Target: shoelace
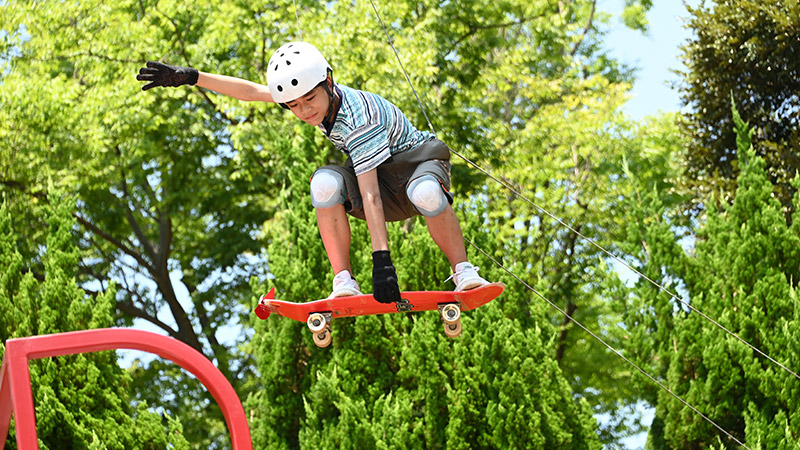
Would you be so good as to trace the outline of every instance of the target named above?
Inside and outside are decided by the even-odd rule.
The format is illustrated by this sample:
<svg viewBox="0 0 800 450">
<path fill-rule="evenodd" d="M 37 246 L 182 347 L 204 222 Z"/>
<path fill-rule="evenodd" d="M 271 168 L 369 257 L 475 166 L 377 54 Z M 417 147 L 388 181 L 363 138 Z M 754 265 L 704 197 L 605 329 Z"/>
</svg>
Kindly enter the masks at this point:
<svg viewBox="0 0 800 450">
<path fill-rule="evenodd" d="M 445 283 L 449 281 L 458 275 L 459 275 L 469 269 L 463 269 L 459 272 L 458 272 L 451 274 L 448 278 L 443 281 L 443 283 Z M 477 273 L 478 272 L 480 268 L 475 266 L 470 267 Z"/>
</svg>

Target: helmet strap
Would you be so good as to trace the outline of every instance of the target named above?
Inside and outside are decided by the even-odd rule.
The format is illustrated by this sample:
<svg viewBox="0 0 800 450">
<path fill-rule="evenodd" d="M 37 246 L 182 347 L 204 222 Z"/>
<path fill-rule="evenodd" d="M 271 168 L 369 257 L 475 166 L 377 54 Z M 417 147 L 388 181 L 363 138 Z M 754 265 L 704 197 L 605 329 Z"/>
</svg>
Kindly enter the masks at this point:
<svg viewBox="0 0 800 450">
<path fill-rule="evenodd" d="M 323 80 L 323 86 L 329 97 L 329 107 L 324 120 L 323 119 L 323 123 L 326 124 L 326 129 L 331 127 L 337 110 L 337 103 L 338 97 L 334 93 L 332 86 L 336 86 L 334 84 L 332 72 L 330 69 L 328 72 L 328 76 L 324 82 Z M 328 79 L 330 79 L 330 85 L 329 87 Z"/>
</svg>

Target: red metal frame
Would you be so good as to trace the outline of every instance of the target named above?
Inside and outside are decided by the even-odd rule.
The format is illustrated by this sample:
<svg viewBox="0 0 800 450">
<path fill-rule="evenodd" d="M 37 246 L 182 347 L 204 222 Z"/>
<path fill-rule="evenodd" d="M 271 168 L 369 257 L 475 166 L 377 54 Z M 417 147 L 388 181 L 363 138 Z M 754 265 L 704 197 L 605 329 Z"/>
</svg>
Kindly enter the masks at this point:
<svg viewBox="0 0 800 450">
<path fill-rule="evenodd" d="M 0 369 L 0 442 L 5 442 L 9 429 L 12 412 L 15 418 L 16 439 L 19 450 L 38 450 L 35 416 L 28 361 L 32 359 L 118 349 L 134 349 L 153 353 L 177 363 L 195 376 L 203 383 L 220 406 L 231 436 L 232 450 L 253 450 L 249 427 L 244 410 L 235 391 L 223 374 L 210 361 L 197 351 L 180 341 L 150 332 L 130 329 L 96 329 L 56 334 L 10 339 L 5 344 L 5 352 Z"/>
</svg>

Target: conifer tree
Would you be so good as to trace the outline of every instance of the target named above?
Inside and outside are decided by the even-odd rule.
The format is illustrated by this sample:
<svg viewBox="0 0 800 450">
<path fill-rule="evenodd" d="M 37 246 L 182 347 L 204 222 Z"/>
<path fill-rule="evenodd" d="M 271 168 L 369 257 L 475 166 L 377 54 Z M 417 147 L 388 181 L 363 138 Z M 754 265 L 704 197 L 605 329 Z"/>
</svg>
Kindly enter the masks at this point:
<svg viewBox="0 0 800 450">
<path fill-rule="evenodd" d="M 29 363 L 40 449 L 160 449 L 169 446 L 176 449 L 188 449 L 188 444 L 182 437 L 180 424 L 171 419 L 164 423 L 159 415 L 149 411 L 146 404 L 140 403 L 135 412 L 129 405 L 130 376 L 117 365 L 115 352 L 107 351 L 36 360 Z M 16 248 L 12 219 L 4 204 L 0 210 L 0 265 L 6 268 L 0 280 L 0 339 L 4 341 L 10 338 L 114 326 L 114 289 L 93 296 L 89 295 L 75 282 L 78 258 L 70 200 L 56 194 L 49 197 L 56 202 L 45 207 L 49 225 L 46 248 L 40 256 L 45 270 L 43 280 L 37 279 L 31 271 L 25 271 L 26 263 Z M 5 448 L 15 449 L 16 445 L 12 426 Z"/>
<path fill-rule="evenodd" d="M 753 148 L 751 141 L 752 131 L 734 108 L 733 113 L 741 171 L 733 204 L 718 211 L 710 201 L 706 220 L 698 232 L 693 254 L 681 254 L 668 225 L 654 215 L 656 223 L 639 233 L 648 247 L 647 272 L 671 288 L 682 285 L 691 304 L 740 337 L 795 371 L 800 367 L 800 351 L 796 345 L 800 323 L 797 283 L 800 278 L 800 229 L 797 224 L 787 225 L 780 202 L 772 195 L 773 187 L 766 172 L 766 164 Z M 649 287 L 650 294 L 629 321 L 636 337 L 654 344 L 639 347 L 637 356 L 678 395 L 751 448 L 795 449 L 800 434 L 800 381 L 790 374 L 695 313 L 673 302 L 663 292 L 653 296 Z M 722 435 L 713 426 L 665 391 L 659 390 L 650 397 L 656 412 L 647 448 L 660 449 L 707 448 L 737 448 L 736 443 Z"/>
</svg>

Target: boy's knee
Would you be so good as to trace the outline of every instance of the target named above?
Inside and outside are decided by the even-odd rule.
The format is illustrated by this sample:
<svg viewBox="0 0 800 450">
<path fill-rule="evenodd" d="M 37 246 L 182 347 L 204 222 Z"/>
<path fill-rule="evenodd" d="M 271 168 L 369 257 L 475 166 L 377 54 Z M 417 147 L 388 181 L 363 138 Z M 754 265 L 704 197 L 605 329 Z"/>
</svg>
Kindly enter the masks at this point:
<svg viewBox="0 0 800 450">
<path fill-rule="evenodd" d="M 316 171 L 311 180 L 310 185 L 312 204 L 315 208 L 320 209 L 330 208 L 339 204 L 344 204 L 346 196 L 345 191 L 346 188 L 343 177 L 338 173 L 332 170 L 323 168 Z"/>
<path fill-rule="evenodd" d="M 408 197 L 412 203 L 423 216 L 428 217 L 435 217 L 441 214 L 446 208 L 448 204 L 447 198 L 438 180 L 433 175 L 425 175 L 412 181 L 408 186 L 406 190 Z"/>
</svg>

